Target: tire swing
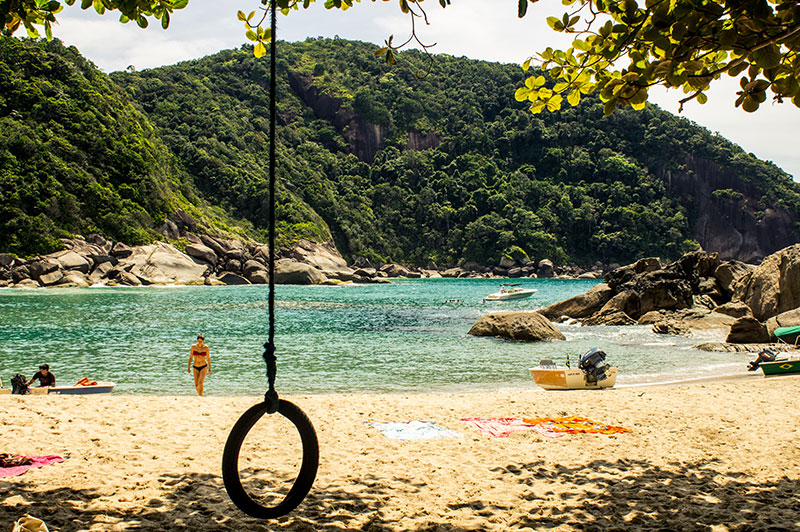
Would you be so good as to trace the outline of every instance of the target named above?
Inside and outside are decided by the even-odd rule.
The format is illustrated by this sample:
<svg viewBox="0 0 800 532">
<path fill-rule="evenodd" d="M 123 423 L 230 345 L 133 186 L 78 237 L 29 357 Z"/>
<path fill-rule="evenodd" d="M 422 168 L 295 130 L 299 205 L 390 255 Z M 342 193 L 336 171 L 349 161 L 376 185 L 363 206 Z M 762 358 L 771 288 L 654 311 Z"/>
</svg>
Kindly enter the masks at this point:
<svg viewBox="0 0 800 532">
<path fill-rule="evenodd" d="M 274 338 L 274 273 L 275 259 L 274 253 L 275 235 L 275 181 L 276 79 L 276 0 L 264 0 L 263 4 L 270 3 L 271 20 L 270 113 L 269 180 L 270 213 L 269 218 L 269 294 L 268 298 L 269 334 L 263 355 L 267 368 L 268 388 L 263 402 L 248 409 L 234 425 L 227 439 L 223 454 L 222 471 L 224 486 L 231 500 L 238 508 L 249 516 L 261 519 L 273 519 L 287 514 L 293 510 L 305 499 L 315 479 L 319 462 L 319 448 L 315 429 L 305 413 L 295 404 L 279 398 L 274 386 L 276 371 L 276 362 Z M 244 439 L 256 423 L 266 414 L 273 414 L 278 412 L 295 426 L 300 435 L 303 451 L 302 463 L 294 483 L 284 499 L 276 505 L 269 507 L 256 502 L 244 489 L 239 474 L 239 456 Z"/>
</svg>

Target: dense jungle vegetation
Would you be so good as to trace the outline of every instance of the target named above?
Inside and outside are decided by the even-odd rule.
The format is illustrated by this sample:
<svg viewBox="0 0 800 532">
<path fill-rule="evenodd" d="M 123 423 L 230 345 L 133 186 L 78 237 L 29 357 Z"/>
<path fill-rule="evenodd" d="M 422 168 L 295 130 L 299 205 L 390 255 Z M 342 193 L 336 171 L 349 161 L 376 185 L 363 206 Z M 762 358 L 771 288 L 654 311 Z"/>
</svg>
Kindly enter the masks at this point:
<svg viewBox="0 0 800 532">
<path fill-rule="evenodd" d="M 660 176 L 666 171 L 686 172 L 689 158 L 704 158 L 757 188 L 762 206 L 778 205 L 800 216 L 799 186 L 774 165 L 760 161 L 719 136 L 650 105 L 641 111 L 622 110 L 604 118 L 600 101 L 588 97 L 579 107 L 533 116 L 512 97 L 524 74 L 519 67 L 438 55 L 427 76 L 416 76 L 429 65 L 418 51 L 405 52 L 397 66 L 389 68 L 373 56 L 375 45 L 342 40 L 309 39 L 301 43 L 280 43 L 278 64 L 279 196 L 278 217 L 283 245 L 301 237 L 323 242 L 332 237 L 345 257 L 410 263 L 450 265 L 466 260 L 492 265 L 504 254 L 586 263 L 596 260 L 625 262 L 648 254 L 671 258 L 697 246 L 693 236 L 693 202 L 670 197 Z M 202 59 L 142 72 L 99 73 L 74 48 L 5 38 L 0 41 L 0 250 L 28 254 L 55 247 L 59 235 L 96 231 L 133 244 L 155 237 L 157 227 L 178 207 L 207 222 L 211 231 L 224 227 L 262 240 L 267 218 L 268 58 L 255 59 L 250 48 L 224 51 Z M 420 149 L 409 150 L 409 133 Z"/>
</svg>

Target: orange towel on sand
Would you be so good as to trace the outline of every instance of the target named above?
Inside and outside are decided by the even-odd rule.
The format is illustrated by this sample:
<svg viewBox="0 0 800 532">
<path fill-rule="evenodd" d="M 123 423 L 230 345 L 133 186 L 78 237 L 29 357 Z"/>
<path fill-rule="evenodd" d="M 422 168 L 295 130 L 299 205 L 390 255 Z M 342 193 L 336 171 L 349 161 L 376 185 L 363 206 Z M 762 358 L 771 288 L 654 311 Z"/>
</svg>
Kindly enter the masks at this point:
<svg viewBox="0 0 800 532">
<path fill-rule="evenodd" d="M 614 434 L 618 433 L 631 432 L 631 430 L 623 427 L 607 425 L 590 420 L 586 418 L 575 416 L 571 417 L 524 419 L 523 422 L 533 425 L 540 425 L 554 432 L 567 433 L 587 433 Z"/>
</svg>

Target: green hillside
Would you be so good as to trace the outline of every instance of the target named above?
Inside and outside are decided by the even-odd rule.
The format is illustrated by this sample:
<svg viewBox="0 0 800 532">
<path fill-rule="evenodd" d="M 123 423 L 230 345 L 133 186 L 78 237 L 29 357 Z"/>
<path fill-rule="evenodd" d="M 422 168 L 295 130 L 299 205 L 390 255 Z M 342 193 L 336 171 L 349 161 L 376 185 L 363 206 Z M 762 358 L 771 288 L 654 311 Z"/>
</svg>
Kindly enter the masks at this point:
<svg viewBox="0 0 800 532">
<path fill-rule="evenodd" d="M 701 191 L 719 209 L 748 212 L 756 224 L 767 211 L 778 209 L 790 220 L 800 219 L 800 188 L 782 171 L 751 156 L 724 139 L 654 107 L 603 116 L 601 104 L 592 98 L 559 113 L 533 116 L 512 97 L 524 74 L 518 67 L 439 55 L 427 76 L 416 76 L 428 64 L 418 52 L 406 52 L 397 67 L 389 68 L 371 55 L 376 46 L 348 40 L 313 40 L 280 44 L 278 66 L 279 104 L 279 230 L 283 246 L 300 237 L 320 241 L 333 238 L 344 256 L 423 265 L 430 261 L 449 266 L 465 260 L 494 265 L 504 253 L 585 263 L 597 260 L 626 262 L 648 254 L 671 258 L 697 246 Z M 192 216 L 214 213 L 241 221 L 241 231 L 261 241 L 268 216 L 266 192 L 268 125 L 268 58 L 255 59 L 248 47 L 168 67 L 107 76 L 94 70 L 73 48 L 3 39 L 0 43 L 0 134 L 0 208 L 12 215 L 0 240 L 0 250 L 29 253 L 45 248 L 61 233 L 96 231 L 133 243 L 156 237 L 155 229 L 176 209 L 208 204 Z M 672 175 L 681 176 L 690 188 L 670 190 Z M 798 240 L 796 227 L 790 226 L 788 238 Z M 90 199 L 102 189 L 102 202 Z"/>
</svg>

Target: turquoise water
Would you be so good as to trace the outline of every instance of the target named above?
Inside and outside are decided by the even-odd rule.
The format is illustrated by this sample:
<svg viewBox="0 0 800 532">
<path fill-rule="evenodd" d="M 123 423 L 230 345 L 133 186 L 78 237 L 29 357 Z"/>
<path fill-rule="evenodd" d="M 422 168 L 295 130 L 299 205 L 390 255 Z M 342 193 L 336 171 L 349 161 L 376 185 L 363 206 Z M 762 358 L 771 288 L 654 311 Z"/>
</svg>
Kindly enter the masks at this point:
<svg viewBox="0 0 800 532">
<path fill-rule="evenodd" d="M 558 324 L 568 341 L 533 344 L 467 336 L 467 331 L 482 314 L 499 309 L 533 310 L 588 290 L 596 280 L 523 279 L 523 286 L 538 290 L 529 300 L 483 303 L 482 298 L 498 289 L 499 281 L 490 279 L 426 279 L 397 281 L 392 284 L 339 286 L 277 286 L 276 299 L 277 390 L 281 393 L 406 392 L 536 389 L 527 370 L 543 357 L 562 362 L 569 354 L 574 364 L 579 354 L 596 345 L 608 353 L 610 363 L 620 368 L 618 385 L 658 382 L 744 373 L 749 354 L 705 353 L 690 348 L 701 340 L 652 334 L 649 327 L 586 327 Z M 213 374 L 205 381 L 208 395 L 258 395 L 266 388 L 262 351 L 267 332 L 267 288 L 263 286 L 193 287 L 105 287 L 33 290 L 0 289 L 0 376 L 6 386 L 13 373 L 33 374 L 42 362 L 48 362 L 61 384 L 71 384 L 83 376 L 117 383 L 115 393 L 154 394 L 194 394 L 192 379 L 186 372 L 190 347 L 199 331 L 204 333 L 211 350 Z"/>
</svg>

